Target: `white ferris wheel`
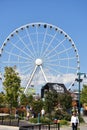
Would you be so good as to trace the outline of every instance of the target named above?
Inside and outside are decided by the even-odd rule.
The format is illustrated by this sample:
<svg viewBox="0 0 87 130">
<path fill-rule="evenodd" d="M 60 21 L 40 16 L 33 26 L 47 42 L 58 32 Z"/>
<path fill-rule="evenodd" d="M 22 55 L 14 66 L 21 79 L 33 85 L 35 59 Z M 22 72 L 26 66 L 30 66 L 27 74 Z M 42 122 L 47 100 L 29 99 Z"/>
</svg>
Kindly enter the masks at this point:
<svg viewBox="0 0 87 130">
<path fill-rule="evenodd" d="M 51 24 L 38 22 L 40 23 L 31 23 L 20 27 L 16 29 L 11 33 L 10 34 L 3 43 L 0 51 L 1 65 L 1 69 L 2 79 L 4 74 L 4 69 L 7 65 L 11 67 L 15 66 L 16 71 L 18 72 L 21 78 L 21 83 L 22 87 L 26 87 L 25 88 L 24 92 L 27 93 L 28 88 L 33 85 L 37 89 L 41 86 L 48 82 L 63 83 L 64 83 L 66 87 L 68 87 L 74 82 L 75 78 L 75 76 L 80 68 L 79 65 L 80 64 L 79 59 L 78 51 L 75 44 L 69 35 L 63 31 L 63 30 L 58 27 Z"/>
</svg>

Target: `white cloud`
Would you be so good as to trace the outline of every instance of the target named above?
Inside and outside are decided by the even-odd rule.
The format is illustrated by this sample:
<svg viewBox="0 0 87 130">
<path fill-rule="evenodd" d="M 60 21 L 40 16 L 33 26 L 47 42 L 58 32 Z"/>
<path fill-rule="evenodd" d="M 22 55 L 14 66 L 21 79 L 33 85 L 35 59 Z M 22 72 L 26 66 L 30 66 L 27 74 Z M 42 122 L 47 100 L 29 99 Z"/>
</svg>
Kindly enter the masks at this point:
<svg viewBox="0 0 87 130">
<path fill-rule="evenodd" d="M 72 73 L 70 74 L 71 73 L 59 75 L 58 73 L 58 75 L 54 75 L 49 72 L 47 71 L 49 70 L 45 70 L 45 74 L 48 81 L 49 82 L 53 83 L 51 82 L 57 83 L 63 83 L 68 89 L 70 87 L 73 82 L 74 82 L 77 77 L 77 75 Z M 46 82 L 42 73 L 39 68 L 39 71 L 36 72 L 33 77 L 31 82 L 31 86 L 33 84 L 35 87 L 40 86 L 44 86 L 42 85 L 46 84 Z M 30 74 L 24 75 L 26 74 L 21 74 L 20 77 L 21 75 L 22 86 L 26 87 L 27 84 L 29 80 L 31 75 Z M 20 74 L 20 72 L 21 71 L 17 70 L 19 73 Z"/>
</svg>

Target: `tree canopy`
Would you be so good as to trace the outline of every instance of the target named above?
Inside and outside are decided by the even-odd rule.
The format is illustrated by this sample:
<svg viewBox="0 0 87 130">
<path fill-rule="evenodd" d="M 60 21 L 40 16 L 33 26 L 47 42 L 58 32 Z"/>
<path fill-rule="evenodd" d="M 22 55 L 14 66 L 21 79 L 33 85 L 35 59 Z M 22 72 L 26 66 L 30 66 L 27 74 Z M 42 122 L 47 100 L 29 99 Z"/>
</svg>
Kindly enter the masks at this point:
<svg viewBox="0 0 87 130">
<path fill-rule="evenodd" d="M 47 112 L 51 112 L 52 111 L 56 108 L 57 109 L 61 107 L 62 109 L 66 111 L 67 110 L 70 108 L 71 108 L 72 102 L 72 98 L 70 94 L 64 93 L 58 93 L 55 91 L 50 91 L 52 92 L 48 92 L 46 95 L 45 100 L 45 108 Z"/>
<path fill-rule="evenodd" d="M 87 85 L 83 85 L 83 88 L 81 94 L 81 98 L 80 99 L 82 104 L 86 103 L 87 105 Z"/>
<path fill-rule="evenodd" d="M 3 83 L 6 97 L 6 100 L 9 105 L 16 107 L 18 104 L 18 100 L 21 84 L 20 86 L 21 81 L 19 76 L 17 72 L 15 72 L 15 69 L 11 67 L 5 67 L 4 79 Z"/>
</svg>

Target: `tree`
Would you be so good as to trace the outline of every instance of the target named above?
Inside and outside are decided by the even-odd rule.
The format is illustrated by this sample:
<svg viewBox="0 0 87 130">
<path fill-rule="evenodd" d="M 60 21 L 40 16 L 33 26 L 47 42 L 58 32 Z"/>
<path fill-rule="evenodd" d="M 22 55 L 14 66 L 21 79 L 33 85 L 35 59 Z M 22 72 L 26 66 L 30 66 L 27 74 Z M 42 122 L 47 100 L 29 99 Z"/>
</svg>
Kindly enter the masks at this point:
<svg viewBox="0 0 87 130">
<path fill-rule="evenodd" d="M 62 107 L 64 111 L 65 109 L 65 111 L 71 108 L 72 106 L 72 98 L 70 94 L 68 93 L 69 94 L 65 93 L 64 94 L 60 94 L 58 95 L 60 104 Z"/>
<path fill-rule="evenodd" d="M 55 91 L 50 91 L 46 93 L 45 96 L 45 100 L 44 105 L 45 103 L 45 109 L 48 114 L 49 112 L 49 117 L 51 117 L 51 114 L 54 113 L 54 115 L 58 114 L 59 112 L 60 115 L 65 112 L 68 113 L 66 111 L 70 109 L 72 105 L 72 98 L 70 94 L 68 93 L 58 93 Z"/>
<path fill-rule="evenodd" d="M 11 108 L 13 105 L 13 107 L 17 107 L 18 105 L 18 100 L 21 84 L 20 86 L 21 81 L 19 76 L 17 72 L 15 72 L 14 68 L 10 67 L 5 67 L 4 80 L 3 84 L 4 86 L 5 93 L 7 102 L 10 106 L 11 104 Z"/>
<path fill-rule="evenodd" d="M 33 100 L 34 100 L 32 95 L 28 95 L 27 97 L 24 93 L 22 95 L 21 93 L 20 100 L 20 104 L 25 106 L 30 105 L 32 104 Z"/>
<path fill-rule="evenodd" d="M 5 95 L 2 91 L 0 94 L 0 106 L 2 106 L 6 104 L 5 99 Z"/>
<path fill-rule="evenodd" d="M 49 91 L 51 92 L 47 92 L 45 98 L 45 102 L 44 103 L 46 112 L 51 114 L 52 110 L 53 111 L 56 104 L 58 102 L 57 97 L 58 97 L 58 93 L 54 91 Z"/>
<path fill-rule="evenodd" d="M 40 100 L 33 100 L 33 102 L 31 104 L 33 111 L 37 117 L 38 113 L 40 113 L 43 106 L 43 102 L 40 98 Z"/>
<path fill-rule="evenodd" d="M 83 85 L 83 89 L 82 90 L 80 99 L 82 104 L 86 103 L 87 105 L 87 85 Z"/>
</svg>

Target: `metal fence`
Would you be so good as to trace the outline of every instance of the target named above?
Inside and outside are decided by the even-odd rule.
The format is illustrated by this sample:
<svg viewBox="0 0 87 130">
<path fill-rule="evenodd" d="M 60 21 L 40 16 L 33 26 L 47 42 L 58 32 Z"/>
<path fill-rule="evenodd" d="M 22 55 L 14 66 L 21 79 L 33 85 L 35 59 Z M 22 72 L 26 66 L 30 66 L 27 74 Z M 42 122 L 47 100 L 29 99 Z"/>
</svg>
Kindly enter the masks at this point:
<svg viewBox="0 0 87 130">
<path fill-rule="evenodd" d="M 36 124 L 25 126 L 21 126 L 20 125 L 19 130 L 60 130 L 60 124 L 59 123 L 55 124 L 54 123 L 52 124 Z"/>
<path fill-rule="evenodd" d="M 8 116 L 4 117 L 6 116 L 1 116 L 0 119 L 0 125 L 6 125 L 15 126 L 19 126 L 19 118 L 15 119 L 14 117 Z"/>
<path fill-rule="evenodd" d="M 18 119 L 20 118 L 15 119 L 15 118 L 11 116 L 3 117 L 4 116 L 0 117 L 0 125 L 4 125 L 15 126 L 19 126 L 19 130 L 60 130 L 60 123 L 54 123 L 50 124 L 52 123 L 46 124 L 48 123 L 44 124 L 40 123 L 34 124 L 29 124 L 27 121 L 23 120 Z"/>
</svg>

